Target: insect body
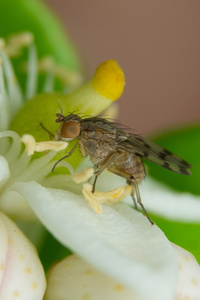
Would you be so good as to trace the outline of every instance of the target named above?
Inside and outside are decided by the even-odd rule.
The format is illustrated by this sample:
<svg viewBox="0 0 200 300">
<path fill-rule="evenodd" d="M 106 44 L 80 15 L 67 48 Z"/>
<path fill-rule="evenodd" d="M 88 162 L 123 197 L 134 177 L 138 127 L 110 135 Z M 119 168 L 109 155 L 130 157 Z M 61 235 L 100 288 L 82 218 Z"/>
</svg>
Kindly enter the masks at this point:
<svg viewBox="0 0 200 300">
<path fill-rule="evenodd" d="M 57 114 L 56 122 L 61 123 L 60 127 L 56 133 L 55 140 L 69 141 L 77 139 L 77 142 L 68 155 L 67 155 L 55 163 L 53 170 L 54 170 L 57 164 L 62 160 L 70 156 L 79 145 L 82 155 L 85 157 L 89 155 L 96 168 L 94 183 L 92 192 L 94 192 L 97 179 L 103 170 L 107 169 L 111 172 L 116 174 L 126 179 L 128 184 L 134 187 L 132 196 L 136 207 L 137 208 L 134 196 L 134 190 L 136 194 L 138 202 L 148 219 L 153 224 L 146 211 L 141 201 L 138 185 L 145 177 L 145 169 L 141 157 L 151 161 L 169 170 L 186 175 L 191 175 L 190 169 L 193 167 L 185 161 L 176 156 L 167 150 L 151 142 L 145 140 L 140 136 L 125 131 L 122 126 L 110 122 L 105 119 L 98 117 L 91 117 L 82 119 L 81 117 L 75 114 L 71 114 L 67 116 L 61 114 Z"/>
</svg>

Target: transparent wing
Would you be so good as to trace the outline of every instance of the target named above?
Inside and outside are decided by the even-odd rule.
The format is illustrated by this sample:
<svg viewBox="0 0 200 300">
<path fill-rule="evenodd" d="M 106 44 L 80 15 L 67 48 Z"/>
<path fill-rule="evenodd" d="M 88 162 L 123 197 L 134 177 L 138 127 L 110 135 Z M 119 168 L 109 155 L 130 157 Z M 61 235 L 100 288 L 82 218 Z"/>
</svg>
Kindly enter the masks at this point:
<svg viewBox="0 0 200 300">
<path fill-rule="evenodd" d="M 192 166 L 182 159 L 175 155 L 169 151 L 154 143 L 146 140 L 139 136 L 135 135 L 129 134 L 129 136 L 126 140 L 119 143 L 118 145 L 119 149 L 135 154 L 146 159 L 155 163 L 171 171 L 182 174 L 187 175 L 191 175 L 191 172 Z"/>
</svg>

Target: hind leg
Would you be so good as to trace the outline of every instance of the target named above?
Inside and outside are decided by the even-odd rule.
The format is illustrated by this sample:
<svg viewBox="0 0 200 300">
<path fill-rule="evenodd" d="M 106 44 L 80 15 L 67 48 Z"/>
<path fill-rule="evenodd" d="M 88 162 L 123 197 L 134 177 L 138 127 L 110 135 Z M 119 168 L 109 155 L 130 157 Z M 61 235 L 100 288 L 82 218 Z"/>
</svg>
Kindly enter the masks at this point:
<svg viewBox="0 0 200 300">
<path fill-rule="evenodd" d="M 141 198 L 137 181 L 134 178 L 134 177 L 127 173 L 118 169 L 113 165 L 109 167 L 108 170 L 109 171 L 115 174 L 127 179 L 127 184 L 131 186 L 132 187 L 132 191 L 131 194 L 134 204 L 134 205 L 137 210 L 137 203 L 138 202 L 140 206 L 150 223 L 153 225 L 154 223 L 150 218 L 148 215 L 148 214 L 142 203 Z M 136 201 L 134 196 L 136 193 L 137 202 L 136 203 Z"/>
<path fill-rule="evenodd" d="M 132 179 L 133 180 L 127 180 L 127 184 L 133 186 L 134 186 L 134 190 L 137 198 L 137 201 L 142 209 L 147 218 L 152 225 L 154 225 L 154 223 L 150 218 L 141 200 L 140 192 L 139 189 L 138 184 L 136 180 Z M 132 197 L 135 202 L 134 194 L 133 192 Z"/>
</svg>

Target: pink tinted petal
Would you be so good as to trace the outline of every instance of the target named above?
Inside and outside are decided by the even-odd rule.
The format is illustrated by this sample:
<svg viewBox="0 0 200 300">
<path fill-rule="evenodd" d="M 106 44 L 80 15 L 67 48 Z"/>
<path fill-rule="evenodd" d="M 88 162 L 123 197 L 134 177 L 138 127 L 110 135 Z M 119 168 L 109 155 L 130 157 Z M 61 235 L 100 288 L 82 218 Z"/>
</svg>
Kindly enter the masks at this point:
<svg viewBox="0 0 200 300">
<path fill-rule="evenodd" d="M 0 252 L 6 250 L 6 256 L 2 262 L 2 272 L 3 272 L 0 284 L 0 299 L 3 300 L 17 299 L 22 300 L 42 300 L 46 285 L 45 277 L 43 269 L 35 249 L 23 234 L 16 226 L 13 222 L 0 212 L 0 217 L 1 223 L 6 233 L 7 243 L 7 247 L 3 249 L 2 244 L 3 240 L 1 240 L 1 247 Z M 2 253 L 0 256 L 1 257 L 5 256 Z"/>
<path fill-rule="evenodd" d="M 176 291 L 176 295 L 175 300 L 200 300 L 200 266 L 197 262 L 193 255 L 189 252 L 178 246 L 174 244 L 173 245 L 178 262 L 178 283 Z"/>
</svg>

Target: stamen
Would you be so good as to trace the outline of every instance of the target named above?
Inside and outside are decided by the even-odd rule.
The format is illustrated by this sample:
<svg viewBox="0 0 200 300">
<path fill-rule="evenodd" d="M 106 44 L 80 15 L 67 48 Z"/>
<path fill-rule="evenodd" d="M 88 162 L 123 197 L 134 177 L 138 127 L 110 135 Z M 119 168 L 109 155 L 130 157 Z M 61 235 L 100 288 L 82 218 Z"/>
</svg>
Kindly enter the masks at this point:
<svg viewBox="0 0 200 300">
<path fill-rule="evenodd" d="M 52 141 L 36 142 L 33 136 L 27 134 L 22 136 L 21 141 L 25 144 L 27 153 L 29 155 L 33 155 L 35 151 L 36 152 L 42 152 L 52 150 L 56 151 L 60 151 L 66 149 L 68 145 L 68 143 L 67 142 L 59 141 Z"/>
<path fill-rule="evenodd" d="M 54 75 L 48 72 L 46 74 L 46 78 L 45 83 L 43 88 L 43 92 L 50 93 L 54 91 L 54 82 L 55 78 Z"/>
<path fill-rule="evenodd" d="M 101 206 L 98 202 L 92 195 L 92 186 L 88 184 L 84 184 L 83 190 L 82 190 L 84 197 L 88 202 L 89 204 L 97 214 L 102 214 L 102 208 Z"/>
<path fill-rule="evenodd" d="M 4 52 L 0 52 L 0 54 L 2 58 L 3 64 L 3 68 L 6 80 L 7 87 L 11 110 L 11 118 L 16 114 L 21 107 L 23 103 L 23 96 L 20 87 L 18 83 L 11 63 L 8 57 Z"/>
<path fill-rule="evenodd" d="M 52 92 L 54 87 L 54 82 L 55 76 L 52 70 L 53 70 L 53 64 L 54 66 L 53 58 L 49 56 L 46 56 L 38 62 L 38 70 L 46 73 L 46 78 L 45 83 L 43 89 L 44 92 Z"/>
<path fill-rule="evenodd" d="M 34 180 L 38 182 L 40 182 L 51 172 L 51 168 L 52 166 L 50 162 L 53 157 L 55 156 L 55 152 L 52 151 L 47 154 L 39 158 L 33 160 L 26 170 L 25 170 L 21 173 L 18 176 L 20 181 L 25 181 Z"/>
<path fill-rule="evenodd" d="M 36 95 L 37 87 L 38 70 L 37 67 L 38 60 L 37 59 L 37 53 L 35 45 L 33 45 L 33 44 L 29 46 L 28 62 L 27 71 L 28 72 L 27 77 L 26 95 L 26 100 L 27 100 L 34 97 Z"/>
<path fill-rule="evenodd" d="M 80 73 L 74 72 L 68 70 L 62 66 L 60 65 L 56 65 L 54 71 L 55 75 L 61 79 L 65 83 L 67 87 L 71 87 L 73 89 L 81 85 L 83 81 L 83 79 Z"/>
<path fill-rule="evenodd" d="M 19 174 L 28 168 L 29 162 L 30 164 L 31 157 L 27 155 L 26 151 L 23 151 L 22 153 L 15 162 L 14 161 L 12 165 L 11 163 L 9 167 L 12 175 L 12 177 L 13 177 L 17 176 L 15 177 L 19 178 Z"/>
<path fill-rule="evenodd" d="M 1 130 L 5 130 L 8 129 L 10 121 L 10 109 L 9 105 L 8 96 L 6 91 L 4 79 L 3 74 L 2 61 L 0 56 L 0 128 Z"/>
<path fill-rule="evenodd" d="M 79 183 L 85 182 L 87 181 L 93 176 L 94 172 L 94 168 L 86 168 L 86 169 L 73 175 L 72 176 L 72 180 L 73 178 L 74 182 L 78 184 Z"/>
<path fill-rule="evenodd" d="M 24 32 L 20 33 L 16 34 L 16 33 L 8 38 L 8 44 L 10 44 L 18 47 L 18 48 L 31 45 L 34 41 L 34 37 L 32 33 L 30 32 Z"/>
<path fill-rule="evenodd" d="M 102 213 L 102 209 L 100 205 L 101 204 L 107 202 L 105 203 L 111 204 L 122 201 L 126 196 L 130 195 L 132 191 L 132 187 L 128 185 L 124 186 L 120 186 L 113 190 L 108 192 L 101 192 L 97 191 L 94 193 L 92 193 L 92 185 L 88 184 L 90 183 L 86 183 L 83 185 L 83 189 L 82 191 L 85 198 L 89 203 L 95 211 L 97 214 Z"/>
<path fill-rule="evenodd" d="M 14 185 L 16 181 L 18 182 L 20 181 L 25 182 L 34 180 L 38 182 L 44 181 L 47 176 L 51 171 L 54 164 L 52 160 L 56 154 L 55 151 L 51 151 L 47 154 L 39 158 L 35 159 L 31 161 L 30 156 L 27 155 L 26 151 L 21 152 L 21 141 L 19 136 L 15 132 L 9 131 L 2 131 L 0 134 L 0 138 L 7 138 L 7 140 L 10 136 L 13 140 L 11 144 L 9 141 L 9 147 L 7 151 L 5 156 L 9 166 L 10 177 L 3 185 L 3 189 L 1 189 L 1 193 L 6 190 L 13 189 L 15 190 Z M 67 162 L 63 162 L 63 166 L 68 169 L 73 174 L 73 169 L 71 165 Z M 62 176 L 63 182 L 58 183 L 66 186 L 66 181 L 64 176 Z M 39 143 L 39 149 L 42 144 L 44 143 Z M 66 149 L 66 142 L 63 143 Z M 59 144 L 57 141 L 55 144 Z M 42 148 L 38 150 L 43 150 Z M 56 180 L 55 185 L 57 184 Z M 29 142 L 30 144 L 30 137 Z M 35 141 L 32 142 L 35 143 Z"/>
<path fill-rule="evenodd" d="M 69 88 L 73 89 L 79 86 L 83 81 L 81 74 L 73 71 L 68 70 L 67 68 L 57 64 L 53 59 L 52 57 L 48 56 L 46 57 L 44 57 L 39 63 L 39 70 L 45 72 L 47 72 L 47 74 L 51 74 L 56 77 L 63 81 L 67 88 Z M 45 87 L 46 89 L 46 85 L 45 83 Z"/>
<path fill-rule="evenodd" d="M 27 47 L 33 43 L 34 37 L 33 39 L 33 34 L 29 32 L 25 32 L 17 34 L 9 37 L 8 40 L 7 44 L 3 46 L 4 53 L 5 53 L 10 57 L 17 56 L 21 55 L 22 49 L 23 47 Z"/>
<path fill-rule="evenodd" d="M 9 162 L 11 164 L 17 159 L 21 151 L 21 143 L 19 135 L 16 132 L 12 131 L 1 131 L 0 134 L 0 138 L 6 137 L 11 137 L 13 140 L 10 146 L 8 151 L 4 154 L 5 157 Z"/>
</svg>

